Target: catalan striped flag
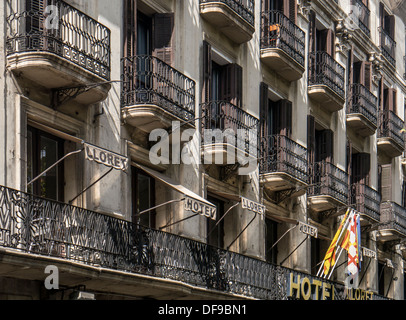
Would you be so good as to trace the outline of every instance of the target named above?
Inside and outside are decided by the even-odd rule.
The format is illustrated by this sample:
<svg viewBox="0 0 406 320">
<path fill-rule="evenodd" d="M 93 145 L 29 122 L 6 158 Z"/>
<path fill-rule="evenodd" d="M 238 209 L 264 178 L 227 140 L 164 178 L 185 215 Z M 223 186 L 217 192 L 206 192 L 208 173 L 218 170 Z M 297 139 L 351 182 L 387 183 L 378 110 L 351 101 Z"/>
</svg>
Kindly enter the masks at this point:
<svg viewBox="0 0 406 320">
<path fill-rule="evenodd" d="M 349 228 L 350 233 L 348 250 L 347 248 L 348 254 L 348 273 L 353 276 L 357 274 L 360 269 L 361 265 L 360 256 L 360 217 L 357 213 L 351 220 Z"/>
<path fill-rule="evenodd" d="M 327 275 L 332 267 L 336 264 L 336 254 L 339 247 L 348 246 L 349 238 L 348 226 L 350 219 L 354 216 L 353 209 L 348 209 L 328 249 L 324 259 L 324 274 Z"/>
</svg>

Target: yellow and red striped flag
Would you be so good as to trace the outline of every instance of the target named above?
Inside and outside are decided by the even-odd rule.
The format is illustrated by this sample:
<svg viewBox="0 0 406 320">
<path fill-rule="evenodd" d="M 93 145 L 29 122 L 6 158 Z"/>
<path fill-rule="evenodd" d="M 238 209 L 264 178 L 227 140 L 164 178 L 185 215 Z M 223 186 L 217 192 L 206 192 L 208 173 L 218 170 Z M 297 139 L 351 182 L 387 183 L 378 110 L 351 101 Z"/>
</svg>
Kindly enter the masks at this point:
<svg viewBox="0 0 406 320">
<path fill-rule="evenodd" d="M 329 247 L 325 256 L 324 261 L 324 274 L 327 275 L 332 267 L 335 265 L 336 259 L 336 253 L 339 246 L 344 248 L 344 246 L 348 247 L 349 239 L 349 232 L 347 226 L 343 231 L 344 226 L 347 224 L 348 220 L 352 214 L 352 209 L 348 209 Z"/>
</svg>

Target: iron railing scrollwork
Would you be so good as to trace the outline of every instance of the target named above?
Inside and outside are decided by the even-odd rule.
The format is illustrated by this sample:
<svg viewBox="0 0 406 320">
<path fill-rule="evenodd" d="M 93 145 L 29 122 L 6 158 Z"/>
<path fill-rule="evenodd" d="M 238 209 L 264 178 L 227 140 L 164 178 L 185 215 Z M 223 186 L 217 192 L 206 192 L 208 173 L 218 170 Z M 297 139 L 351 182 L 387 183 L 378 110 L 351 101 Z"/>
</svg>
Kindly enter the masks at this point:
<svg viewBox="0 0 406 320">
<path fill-rule="evenodd" d="M 357 6 L 359 9 L 358 23 L 360 30 L 364 32 L 367 37 L 370 37 L 371 32 L 370 31 L 370 10 L 367 5 L 364 4 L 362 0 L 352 0 L 352 4 Z"/>
<path fill-rule="evenodd" d="M 365 86 L 361 84 L 355 83 L 350 88 L 349 100 L 347 114 L 361 114 L 375 126 L 379 125 L 378 124 L 377 107 L 378 101 L 377 97 L 370 92 Z"/>
<path fill-rule="evenodd" d="M 282 172 L 288 174 L 304 183 L 308 183 L 308 172 L 307 149 L 286 136 L 280 135 L 272 135 L 261 139 L 261 150 L 259 166 L 260 173 L 262 174 L 274 172 Z"/>
<path fill-rule="evenodd" d="M 381 224 L 378 229 L 383 230 L 391 229 L 396 231 L 400 233 L 402 237 L 406 237 L 406 209 L 395 202 L 388 201 L 381 203 L 380 207 L 381 213 Z"/>
<path fill-rule="evenodd" d="M 305 60 L 304 54 L 305 50 L 305 33 L 294 23 L 280 11 L 273 10 L 271 11 L 265 11 L 261 13 L 261 49 L 276 48 L 283 50 L 286 54 L 292 58 L 304 68 Z"/>
<path fill-rule="evenodd" d="M 250 24 L 253 28 L 254 27 L 255 21 L 255 14 L 254 10 L 255 8 L 255 4 L 254 0 L 200 0 L 200 3 L 209 3 L 220 2 L 225 4 L 237 14 Z"/>
<path fill-rule="evenodd" d="M 122 81 L 123 81 L 121 98 L 123 107 L 146 104 L 153 104 L 158 106 L 177 117 L 185 121 L 192 121 L 195 117 L 195 81 L 189 78 L 163 61 L 156 57 L 148 55 L 138 55 L 131 57 L 126 57 L 122 59 Z"/>
<path fill-rule="evenodd" d="M 345 97 L 345 69 L 335 60 L 327 52 L 321 51 L 316 52 L 311 52 L 309 55 L 309 86 L 314 85 L 325 85 L 337 94 L 344 99 Z"/>
<path fill-rule="evenodd" d="M 378 222 L 380 221 L 380 209 L 381 197 L 380 193 L 375 190 L 366 184 L 355 183 L 351 185 L 351 197 L 350 204 L 355 204 L 355 209 L 362 214 Z"/>
<path fill-rule="evenodd" d="M 405 143 L 404 134 L 401 132 L 404 127 L 404 121 L 396 115 L 393 111 L 389 110 L 381 110 L 379 113 L 378 134 L 378 138 L 390 138 L 398 145 L 399 149 L 403 150 Z"/>
<path fill-rule="evenodd" d="M 341 202 L 344 204 L 348 204 L 349 195 L 348 176 L 346 172 L 340 169 L 331 163 L 324 161 L 313 163 L 312 169 L 312 173 L 310 176 L 310 185 L 308 189 L 308 196 L 328 195 Z"/>
<path fill-rule="evenodd" d="M 110 80 L 110 46 L 110 30 L 105 26 L 65 2 L 61 0 L 41 0 L 40 5 L 34 6 L 34 1 L 7 0 L 7 18 L 6 51 L 8 56 L 19 53 L 34 52 L 45 52 L 55 54 L 107 80 Z M 57 7 L 56 17 L 51 25 L 48 21 L 49 13 L 45 13 L 45 5 Z"/>
<path fill-rule="evenodd" d="M 133 223 L 85 209 L 37 197 L 23 192 L 0 186 L 0 246 L 38 255 L 55 257 L 82 264 L 146 275 L 162 279 L 169 279 L 203 288 L 265 300 L 282 300 L 293 299 L 289 292 L 289 282 L 291 273 L 309 278 L 307 274 L 246 256 L 211 246 L 204 243 L 165 232 L 142 227 Z M 322 280 L 334 285 L 335 299 L 345 299 L 345 285 L 327 280 Z M 380 298 L 377 294 L 374 299 Z"/>
<path fill-rule="evenodd" d="M 387 31 L 381 27 L 379 27 L 380 37 L 380 46 L 383 56 L 387 59 L 390 64 L 396 67 L 396 43 L 395 41 Z"/>
<path fill-rule="evenodd" d="M 217 131 L 222 134 L 223 142 L 234 143 L 235 147 L 240 147 L 249 155 L 257 157 L 259 145 L 259 140 L 258 136 L 259 132 L 259 121 L 257 118 L 231 103 L 226 101 L 209 101 L 211 102 L 201 104 L 201 118 L 202 116 L 201 127 L 202 143 L 204 144 L 214 142 L 219 143 L 217 133 L 212 135 L 211 129 L 215 133 Z M 207 142 L 207 134 L 213 140 Z"/>
</svg>

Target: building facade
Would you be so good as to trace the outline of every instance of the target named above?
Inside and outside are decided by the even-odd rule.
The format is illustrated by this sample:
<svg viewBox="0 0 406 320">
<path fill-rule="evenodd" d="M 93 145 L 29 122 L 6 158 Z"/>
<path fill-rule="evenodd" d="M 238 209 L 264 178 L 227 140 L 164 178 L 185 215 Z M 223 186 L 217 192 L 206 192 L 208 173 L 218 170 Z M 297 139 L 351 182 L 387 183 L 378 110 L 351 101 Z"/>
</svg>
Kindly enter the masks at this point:
<svg viewBox="0 0 406 320">
<path fill-rule="evenodd" d="M 404 269 L 406 226 L 405 142 L 403 133 L 406 101 L 406 2 L 385 0 L 220 0 L 125 0 L 112 2 L 105 0 L 6 0 L 0 3 L 1 58 L 0 137 L 0 293 L 1 299 L 64 299 L 88 296 L 98 299 L 368 299 L 404 299 L 405 284 Z M 357 291 L 346 290 L 346 254 L 341 255 L 331 279 L 316 277 L 323 258 L 348 207 L 360 213 L 363 255 Z M 55 269 L 59 288 L 47 288 L 48 266 Z"/>
</svg>

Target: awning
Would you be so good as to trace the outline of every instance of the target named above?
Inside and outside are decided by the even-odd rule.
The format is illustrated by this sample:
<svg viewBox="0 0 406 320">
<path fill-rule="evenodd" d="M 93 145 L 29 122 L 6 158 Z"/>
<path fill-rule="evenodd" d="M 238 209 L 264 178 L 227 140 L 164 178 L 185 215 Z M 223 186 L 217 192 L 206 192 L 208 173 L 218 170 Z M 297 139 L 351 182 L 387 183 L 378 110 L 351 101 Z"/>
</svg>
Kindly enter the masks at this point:
<svg viewBox="0 0 406 320">
<path fill-rule="evenodd" d="M 152 169 L 146 167 L 142 165 L 134 163 L 134 166 L 140 169 L 156 179 L 160 181 L 183 195 L 187 198 L 185 202 L 185 209 L 199 214 L 210 218 L 216 221 L 217 210 L 216 206 L 202 197 L 170 178 Z"/>
</svg>

